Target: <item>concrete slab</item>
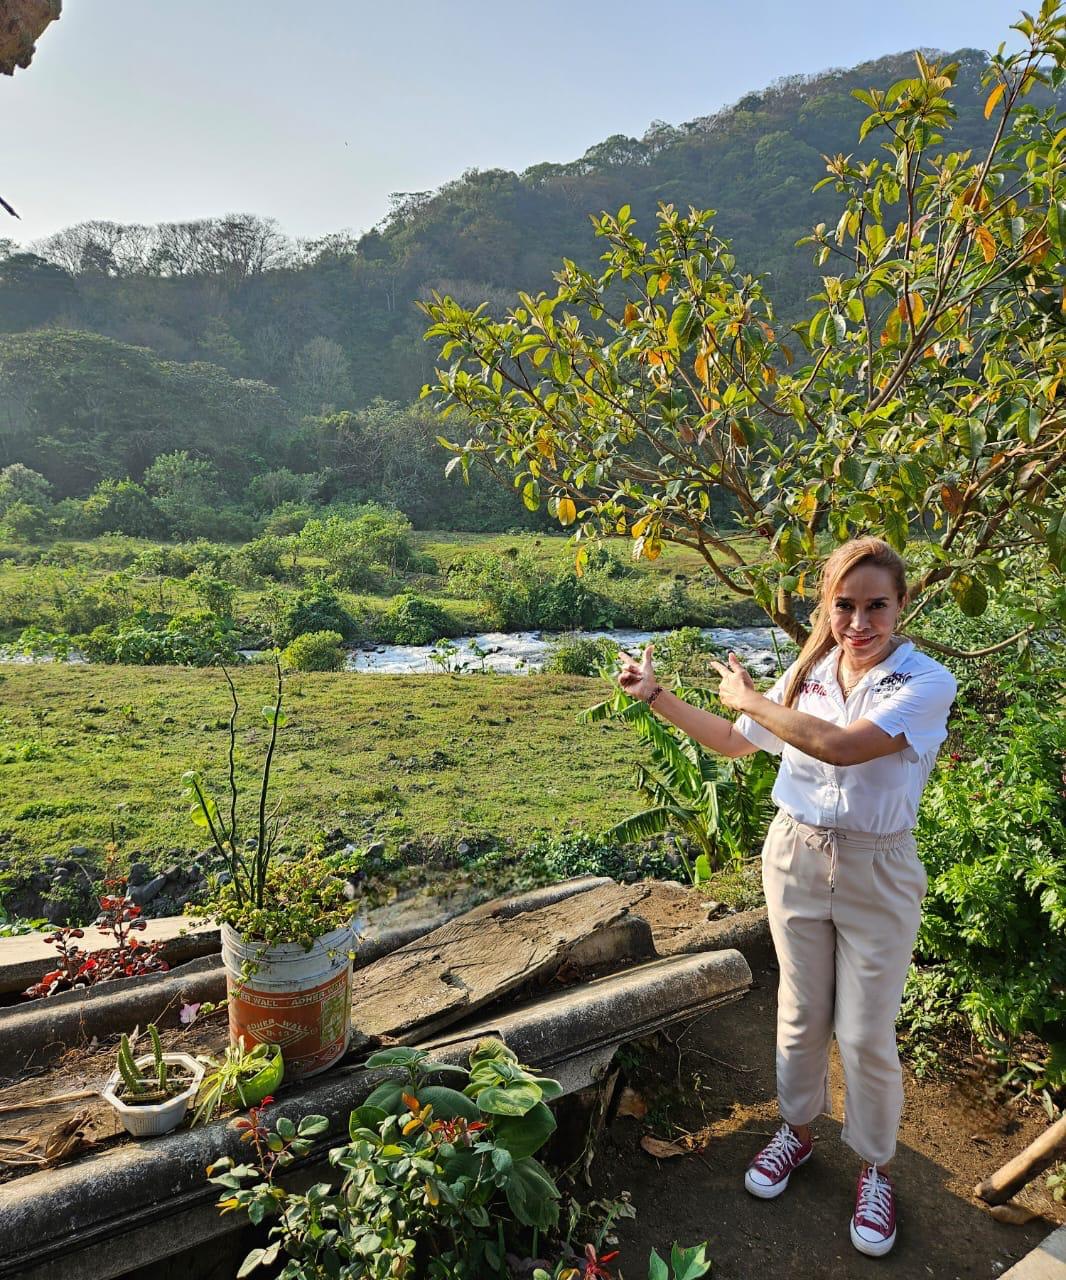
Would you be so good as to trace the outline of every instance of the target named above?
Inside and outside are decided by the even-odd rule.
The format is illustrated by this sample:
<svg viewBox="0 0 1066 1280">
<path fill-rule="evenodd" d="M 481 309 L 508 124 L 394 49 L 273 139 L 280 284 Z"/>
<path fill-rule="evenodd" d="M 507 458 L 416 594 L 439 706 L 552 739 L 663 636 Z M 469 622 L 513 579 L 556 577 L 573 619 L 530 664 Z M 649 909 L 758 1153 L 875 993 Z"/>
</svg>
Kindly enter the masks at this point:
<svg viewBox="0 0 1066 1280">
<path fill-rule="evenodd" d="M 1066 1225 L 1054 1231 L 1038 1246 L 1007 1271 L 1001 1275 L 1000 1280 L 1066 1280 Z"/>
<path fill-rule="evenodd" d="M 423 1037 L 460 1020 L 478 1008 L 559 968 L 570 948 L 598 930 L 624 919 L 648 891 L 642 885 L 622 886 L 610 881 L 596 889 L 507 917 L 466 914 L 355 973 L 352 990 L 353 1026 L 366 1036 Z"/>
</svg>

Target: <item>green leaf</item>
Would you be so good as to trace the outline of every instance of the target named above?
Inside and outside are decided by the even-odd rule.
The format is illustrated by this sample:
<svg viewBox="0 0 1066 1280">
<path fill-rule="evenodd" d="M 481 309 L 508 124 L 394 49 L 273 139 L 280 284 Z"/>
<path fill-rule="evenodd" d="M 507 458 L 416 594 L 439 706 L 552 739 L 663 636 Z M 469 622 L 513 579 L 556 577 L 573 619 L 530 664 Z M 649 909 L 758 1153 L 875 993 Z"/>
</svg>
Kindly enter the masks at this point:
<svg viewBox="0 0 1066 1280">
<path fill-rule="evenodd" d="M 705 1258 L 706 1243 L 689 1249 L 684 1249 L 674 1243 L 671 1253 L 671 1263 L 675 1280 L 696 1280 L 705 1275 L 711 1268 L 711 1263 Z"/>
<path fill-rule="evenodd" d="M 550 1109 L 542 1102 L 538 1102 L 530 1111 L 520 1117 L 498 1115 L 493 1119 L 492 1128 L 498 1146 L 506 1148 L 515 1159 L 520 1159 L 534 1154 L 547 1140 L 556 1128 L 556 1120 Z"/>
<path fill-rule="evenodd" d="M 378 1106 L 364 1104 L 350 1112 L 349 1123 L 349 1134 L 353 1139 L 357 1130 L 364 1129 L 376 1131 L 392 1112 Z"/>
<path fill-rule="evenodd" d="M 263 1248 L 255 1248 L 244 1259 L 236 1275 L 238 1280 L 249 1275 L 263 1262 L 265 1251 Z"/>
<path fill-rule="evenodd" d="M 302 1138 L 316 1137 L 326 1133 L 329 1128 L 329 1121 L 327 1117 L 317 1114 L 307 1114 L 300 1119 L 297 1128 L 297 1133 Z"/>
<path fill-rule="evenodd" d="M 478 1120 L 480 1116 L 479 1108 L 472 1099 L 457 1090 L 437 1085 L 427 1085 L 418 1087 L 417 1096 L 422 1106 L 432 1105 L 434 1119 L 450 1119 L 460 1116 L 472 1121 Z"/>
<path fill-rule="evenodd" d="M 510 1207 L 518 1221 L 528 1226 L 535 1226 L 542 1231 L 550 1230 L 558 1220 L 558 1188 L 545 1169 L 533 1157 L 515 1162 L 506 1185 L 506 1196 Z"/>
<path fill-rule="evenodd" d="M 403 1046 L 377 1051 L 366 1060 L 364 1066 L 369 1069 L 394 1066 L 406 1066 L 423 1061 L 426 1057 L 426 1051 Z"/>
<path fill-rule="evenodd" d="M 904 551 L 906 544 L 908 532 L 908 523 L 903 513 L 897 507 L 891 506 L 884 512 L 884 530 L 887 541 L 898 551 Z"/>
<path fill-rule="evenodd" d="M 481 1111 L 490 1115 L 513 1116 L 523 1116 L 541 1101 L 541 1093 L 540 1088 L 531 1082 L 512 1084 L 505 1087 L 491 1086 L 480 1091 L 477 1097 L 477 1103 Z"/>
<path fill-rule="evenodd" d="M 1054 248 L 1061 258 L 1066 252 L 1066 201 L 1058 200 L 1049 201 L 1048 214 L 1048 234 Z"/>
<path fill-rule="evenodd" d="M 962 612 L 971 617 L 977 617 L 984 613 L 988 603 L 988 594 L 985 586 L 966 572 L 959 572 L 950 584 L 950 590 Z"/>
<path fill-rule="evenodd" d="M 669 1280 L 669 1271 L 665 1262 L 653 1247 L 650 1254 L 649 1259 L 648 1280 Z"/>
<path fill-rule="evenodd" d="M 402 1100 L 402 1095 L 406 1090 L 406 1084 L 398 1080 L 389 1080 L 376 1087 L 365 1100 L 363 1106 L 381 1109 L 390 1114 L 397 1114 Z"/>
<path fill-rule="evenodd" d="M 671 317 L 667 333 L 668 341 L 671 347 L 676 348 L 687 342 L 695 326 L 692 305 L 686 302 L 682 302 L 677 305 Z"/>
</svg>

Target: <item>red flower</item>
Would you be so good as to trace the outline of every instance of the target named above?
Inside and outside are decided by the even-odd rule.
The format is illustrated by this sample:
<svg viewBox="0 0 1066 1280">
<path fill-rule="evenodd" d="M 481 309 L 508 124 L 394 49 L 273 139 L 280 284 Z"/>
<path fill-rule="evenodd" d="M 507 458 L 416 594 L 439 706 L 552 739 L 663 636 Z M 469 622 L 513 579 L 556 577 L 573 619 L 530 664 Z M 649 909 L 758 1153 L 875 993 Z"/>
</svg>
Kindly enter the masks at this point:
<svg viewBox="0 0 1066 1280">
<path fill-rule="evenodd" d="M 595 1246 L 590 1243 L 585 1246 L 585 1261 L 581 1280 L 613 1280 L 611 1272 L 606 1268 L 606 1264 L 618 1256 L 618 1250 L 597 1256 Z"/>
</svg>

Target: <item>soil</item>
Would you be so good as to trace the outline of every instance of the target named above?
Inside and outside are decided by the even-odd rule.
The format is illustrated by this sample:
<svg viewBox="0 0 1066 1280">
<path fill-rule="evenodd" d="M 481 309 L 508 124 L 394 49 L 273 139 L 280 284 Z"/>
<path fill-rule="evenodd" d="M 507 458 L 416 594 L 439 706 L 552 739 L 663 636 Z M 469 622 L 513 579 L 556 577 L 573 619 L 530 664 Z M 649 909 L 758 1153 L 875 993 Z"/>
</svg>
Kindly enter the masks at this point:
<svg viewBox="0 0 1066 1280">
<path fill-rule="evenodd" d="M 775 1101 L 774 1052 L 777 972 L 771 963 L 752 960 L 756 987 L 743 1000 L 712 1012 L 655 1043 L 631 1074 L 633 1086 L 650 1107 L 644 1119 L 618 1114 L 603 1134 L 592 1167 L 592 1193 L 614 1199 L 623 1190 L 630 1191 L 638 1216 L 617 1226 L 620 1269 L 629 1280 L 643 1280 L 651 1248 L 666 1256 L 673 1241 L 687 1247 L 707 1240 L 715 1280 L 763 1280 L 773 1276 L 828 1280 L 894 1275 L 906 1280 L 956 1280 L 997 1277 L 1066 1219 L 1066 1204 L 1054 1202 L 1038 1176 L 1015 1200 L 1041 1215 L 1021 1227 L 996 1222 L 972 1195 L 974 1185 L 1028 1145 L 1048 1124 L 1042 1109 L 1000 1101 L 975 1071 L 955 1062 L 947 1079 L 919 1080 L 904 1066 L 905 1105 L 897 1152 L 889 1171 L 897 1189 L 898 1238 L 891 1255 L 873 1260 L 857 1253 L 848 1236 L 860 1159 L 839 1140 L 844 1098 L 843 1072 L 834 1048 L 831 1069 L 833 1114 L 814 1123 L 815 1155 L 793 1178 L 785 1194 L 771 1201 L 756 1200 L 743 1189 L 744 1167 L 780 1124 Z M 641 1149 L 640 1138 L 649 1132 L 666 1140 L 702 1130 L 710 1139 L 701 1153 L 657 1160 Z M 674 1125 L 649 1122 L 672 1096 Z"/>
</svg>

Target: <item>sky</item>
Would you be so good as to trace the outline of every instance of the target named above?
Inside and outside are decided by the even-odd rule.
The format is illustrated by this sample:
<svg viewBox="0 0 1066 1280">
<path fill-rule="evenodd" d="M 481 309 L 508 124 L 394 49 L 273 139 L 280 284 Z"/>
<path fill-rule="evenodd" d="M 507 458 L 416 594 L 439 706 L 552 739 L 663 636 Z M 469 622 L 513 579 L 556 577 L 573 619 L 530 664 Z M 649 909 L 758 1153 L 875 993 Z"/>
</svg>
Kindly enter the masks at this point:
<svg viewBox="0 0 1066 1280">
<path fill-rule="evenodd" d="M 714 111 L 781 76 L 847 66 L 913 47 L 995 49 L 1003 39 L 1016 46 L 1020 0 L 897 0 L 883 7 L 846 0 L 671 0 L 653 5 L 627 0 L 541 0 L 536 4 L 502 0 L 316 0 L 64 0 L 62 18 L 43 33 L 30 68 L 0 79 L 0 194 L 19 211 L 21 222 L 0 213 L 0 235 L 25 244 L 86 218 L 151 223 L 248 211 L 275 218 L 288 235 L 305 239 L 344 229 L 361 233 L 387 214 L 391 192 L 430 190 L 474 167 L 521 170 L 540 161 L 568 162 L 613 133 L 640 136 L 654 118 L 677 124 Z"/>
</svg>

